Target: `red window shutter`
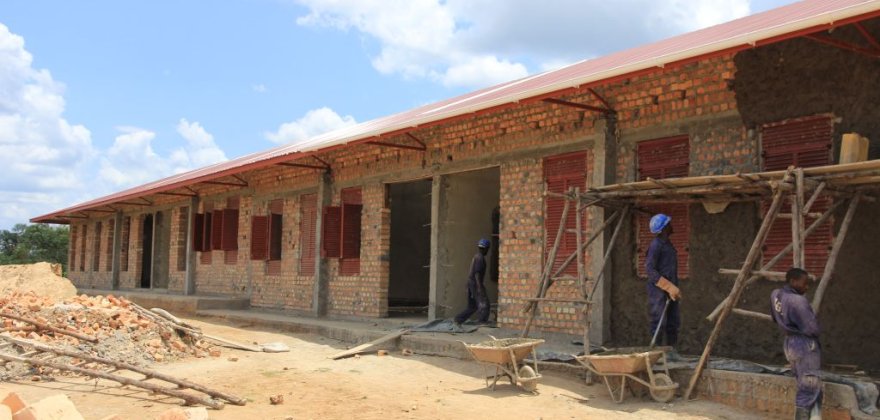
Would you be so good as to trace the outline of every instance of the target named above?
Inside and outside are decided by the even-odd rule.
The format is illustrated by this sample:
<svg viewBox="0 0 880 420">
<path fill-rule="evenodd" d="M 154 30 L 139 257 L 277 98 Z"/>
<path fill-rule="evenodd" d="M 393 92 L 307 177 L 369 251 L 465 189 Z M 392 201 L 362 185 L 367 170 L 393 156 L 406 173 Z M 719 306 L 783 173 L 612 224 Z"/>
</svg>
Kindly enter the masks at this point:
<svg viewBox="0 0 880 420">
<path fill-rule="evenodd" d="M 574 187 L 584 190 L 586 186 L 586 152 L 577 152 L 545 158 L 544 163 L 544 175 L 547 192 L 563 193 L 567 192 L 569 188 Z M 545 258 L 547 258 L 553 246 L 562 218 L 565 200 L 547 196 L 545 200 Z M 576 251 L 576 233 L 566 232 L 563 236 L 553 266 L 553 271 L 557 270 L 568 257 Z M 570 208 L 566 223 L 566 229 L 576 229 L 576 209 Z M 573 276 L 577 276 L 577 264 L 570 264 L 562 274 Z"/>
<path fill-rule="evenodd" d="M 208 211 L 204 212 L 204 223 L 203 232 L 202 247 L 201 251 L 211 251 L 213 226 L 212 219 L 213 221 L 213 213 Z"/>
<path fill-rule="evenodd" d="M 300 210 L 301 214 L 300 223 L 300 241 L 301 247 L 299 267 L 299 275 L 313 275 L 315 267 L 316 218 L 317 216 L 317 194 L 309 194 L 300 196 Z"/>
<path fill-rule="evenodd" d="M 267 260 L 268 256 L 268 232 L 269 218 L 266 216 L 253 216 L 251 220 L 251 260 Z"/>
<path fill-rule="evenodd" d="M 832 163 L 831 152 L 833 133 L 833 122 L 830 116 L 819 115 L 764 125 L 761 132 L 762 145 L 763 169 L 767 171 L 787 169 L 788 166 L 809 167 L 828 165 Z M 831 222 L 826 222 L 805 240 L 804 249 L 807 270 L 814 273 L 823 271 L 833 237 Z M 776 255 L 791 242 L 791 221 L 787 219 L 777 219 L 771 227 L 763 249 L 763 259 L 765 263 Z M 831 205 L 830 199 L 823 197 L 816 201 L 811 208 L 811 212 L 825 212 Z M 790 252 L 773 269 L 784 271 L 793 265 L 793 256 Z M 790 201 L 786 199 L 781 210 L 787 214 L 790 209 Z M 764 203 L 762 208 L 765 212 L 770 203 Z"/>
<path fill-rule="evenodd" d="M 223 238 L 224 224 L 223 220 L 224 212 L 223 210 L 214 210 L 212 213 L 212 223 L 210 247 L 213 250 L 223 250 Z"/>
<path fill-rule="evenodd" d="M 322 248 L 322 255 L 327 258 L 339 258 L 341 253 L 341 234 L 342 228 L 341 211 L 341 207 L 335 206 L 328 206 L 323 209 Z"/>
<path fill-rule="evenodd" d="M 194 251 L 204 251 L 204 236 L 205 218 L 204 214 L 200 213 L 196 213 L 194 216 L 192 238 L 193 238 L 192 245 Z"/>
<path fill-rule="evenodd" d="M 222 211 L 223 215 L 222 222 L 222 240 L 221 249 L 225 251 L 233 251 L 238 250 L 238 237 L 239 215 L 239 209 L 228 208 Z"/>
<path fill-rule="evenodd" d="M 269 240 L 269 253 L 268 258 L 270 261 L 281 260 L 282 248 L 282 232 L 283 234 L 282 225 L 282 214 L 271 213 L 269 217 L 269 232 L 268 236 Z"/>
<path fill-rule="evenodd" d="M 689 176 L 689 136 L 675 136 L 666 138 L 640 142 L 637 146 L 637 161 L 640 181 L 649 178 L 657 179 Z M 638 228 L 637 271 L 640 276 L 646 276 L 645 264 L 648 247 L 655 236 L 649 231 L 649 220 L 655 213 L 663 213 L 671 216 L 674 233 L 669 237 L 677 252 L 679 278 L 686 278 L 690 275 L 688 263 L 689 257 L 689 206 L 685 204 L 660 204 L 652 205 L 649 209 L 653 214 L 640 214 L 637 217 Z"/>
<path fill-rule="evenodd" d="M 343 224 L 342 231 L 342 249 L 341 256 L 343 259 L 356 258 L 360 258 L 361 231 L 362 205 L 356 204 L 344 204 L 342 207 L 342 220 Z"/>
</svg>

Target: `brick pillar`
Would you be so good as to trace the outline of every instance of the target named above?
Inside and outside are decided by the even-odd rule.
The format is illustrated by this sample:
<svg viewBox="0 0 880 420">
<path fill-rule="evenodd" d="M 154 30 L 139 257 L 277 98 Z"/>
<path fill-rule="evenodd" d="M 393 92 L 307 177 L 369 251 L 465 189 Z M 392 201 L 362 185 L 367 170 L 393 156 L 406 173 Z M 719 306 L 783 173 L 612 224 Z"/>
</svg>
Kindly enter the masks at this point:
<svg viewBox="0 0 880 420">
<path fill-rule="evenodd" d="M 115 214 L 114 225 L 114 229 L 112 241 L 111 280 L 111 289 L 115 290 L 119 289 L 120 264 L 121 242 L 121 236 L 123 216 L 121 211 L 117 211 Z"/>
<path fill-rule="evenodd" d="M 326 315 L 328 303 L 329 287 L 329 268 L 326 259 L 322 257 L 323 241 L 323 209 L 331 204 L 332 196 L 332 180 L 330 172 L 326 171 L 321 177 L 318 187 L 317 196 L 318 204 L 315 227 L 316 231 L 315 242 L 315 258 L 314 283 L 312 305 L 312 314 L 319 317 Z"/>
<path fill-rule="evenodd" d="M 194 217 L 198 210 L 199 202 L 198 196 L 191 198 L 188 209 L 187 222 L 185 227 L 180 227 L 187 229 L 186 240 L 186 258 L 184 288 L 184 295 L 192 295 L 196 293 L 196 251 L 193 250 L 193 245 Z"/>
<path fill-rule="evenodd" d="M 618 138 L 616 124 L 616 115 L 607 115 L 606 119 L 597 121 L 595 130 L 599 134 L 594 142 L 593 151 L 592 179 L 591 186 L 601 186 L 615 183 L 616 176 L 617 146 Z M 601 345 L 611 338 L 610 329 L 611 305 L 611 290 L 610 283 L 613 279 L 610 259 L 604 270 L 603 281 L 596 286 L 593 302 L 590 336 L 591 343 Z M 613 227 L 606 229 L 600 237 L 592 243 L 588 251 L 591 256 L 590 277 L 594 279 L 598 277 L 603 258 L 613 231 Z M 594 205 L 591 209 L 592 231 L 600 227 L 611 213 L 606 214 L 603 208 Z M 624 239 L 618 236 L 616 248 L 620 246 Z"/>
</svg>

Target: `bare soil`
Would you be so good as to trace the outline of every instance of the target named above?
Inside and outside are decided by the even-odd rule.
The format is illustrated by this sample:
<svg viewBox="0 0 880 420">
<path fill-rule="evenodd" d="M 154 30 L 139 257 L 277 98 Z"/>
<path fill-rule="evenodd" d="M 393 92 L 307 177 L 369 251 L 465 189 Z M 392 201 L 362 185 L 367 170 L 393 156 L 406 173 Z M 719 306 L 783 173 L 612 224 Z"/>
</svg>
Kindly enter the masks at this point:
<svg viewBox="0 0 880 420">
<path fill-rule="evenodd" d="M 757 415 L 711 402 L 700 401 L 684 404 L 678 399 L 667 405 L 631 396 L 622 404 L 612 403 L 603 384 L 588 385 L 570 375 L 544 372 L 536 395 L 515 388 L 503 380 L 493 392 L 485 387 L 483 367 L 475 362 L 449 358 L 414 355 L 409 357 L 393 351 L 388 356 L 378 356 L 375 352 L 351 358 L 334 361 L 326 358 L 346 347 L 343 343 L 312 335 L 295 335 L 256 329 L 248 325 L 229 326 L 213 320 L 192 321 L 207 333 L 242 342 L 283 342 L 293 349 L 287 353 L 259 353 L 224 349 L 221 356 L 153 365 L 158 370 L 248 398 L 250 402 L 244 407 L 228 405 L 222 410 L 209 410 L 211 419 L 314 419 L 337 418 L 379 419 L 495 418 L 516 419 L 568 419 L 593 418 L 626 419 L 701 418 L 728 419 L 759 418 Z M 31 402 L 58 393 L 68 394 L 87 419 L 98 419 L 114 413 L 131 419 L 150 418 L 179 404 L 178 400 L 155 395 L 109 382 L 63 377 L 51 382 L 26 382 L 0 383 L 0 395 L 13 390 Z M 283 395 L 283 404 L 270 405 L 270 396 Z"/>
<path fill-rule="evenodd" d="M 0 294 L 5 295 L 14 292 L 33 292 L 38 295 L 58 299 L 70 298 L 77 295 L 76 287 L 67 279 L 61 276 L 61 265 L 44 262 L 39 263 L 15 265 L 0 265 Z"/>
</svg>

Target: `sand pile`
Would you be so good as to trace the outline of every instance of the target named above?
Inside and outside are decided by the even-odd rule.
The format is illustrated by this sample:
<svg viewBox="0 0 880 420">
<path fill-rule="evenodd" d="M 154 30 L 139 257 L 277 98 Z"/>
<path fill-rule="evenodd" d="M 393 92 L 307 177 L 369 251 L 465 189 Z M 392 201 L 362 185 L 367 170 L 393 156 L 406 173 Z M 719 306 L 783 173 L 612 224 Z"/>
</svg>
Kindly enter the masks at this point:
<svg viewBox="0 0 880 420">
<path fill-rule="evenodd" d="M 39 295 L 57 299 L 69 298 L 75 296 L 77 292 L 75 286 L 67 279 L 61 276 L 61 264 L 40 263 L 20 265 L 0 265 L 0 295 L 7 295 L 14 292 L 32 292 Z"/>
</svg>

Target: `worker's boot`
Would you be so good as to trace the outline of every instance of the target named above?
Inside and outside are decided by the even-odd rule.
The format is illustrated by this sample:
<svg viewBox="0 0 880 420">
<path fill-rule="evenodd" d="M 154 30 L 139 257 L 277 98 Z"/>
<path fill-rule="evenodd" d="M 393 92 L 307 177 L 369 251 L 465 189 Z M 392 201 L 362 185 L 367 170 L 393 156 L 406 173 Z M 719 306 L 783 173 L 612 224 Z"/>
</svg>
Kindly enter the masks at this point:
<svg viewBox="0 0 880 420">
<path fill-rule="evenodd" d="M 795 420 L 810 420 L 810 410 L 806 408 L 796 407 L 795 416 Z"/>
<path fill-rule="evenodd" d="M 822 419 L 821 410 L 821 406 L 819 402 L 818 402 L 816 403 L 815 403 L 810 411 L 810 415 L 809 419 L 812 420 L 820 420 Z"/>
</svg>

